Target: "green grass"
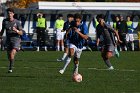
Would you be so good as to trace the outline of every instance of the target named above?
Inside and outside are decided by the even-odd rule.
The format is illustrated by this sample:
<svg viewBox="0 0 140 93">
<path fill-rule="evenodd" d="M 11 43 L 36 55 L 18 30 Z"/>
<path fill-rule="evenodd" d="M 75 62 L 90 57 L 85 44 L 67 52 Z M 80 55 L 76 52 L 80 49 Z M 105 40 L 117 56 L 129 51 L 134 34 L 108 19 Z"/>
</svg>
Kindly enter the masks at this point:
<svg viewBox="0 0 140 93">
<path fill-rule="evenodd" d="M 114 71 L 103 70 L 107 68 L 103 61 L 102 60 L 100 54 L 100 52 L 92 52 L 84 51 L 82 54 L 80 61 L 79 71 L 82 75 L 83 77 L 83 81 L 79 83 L 73 82 L 72 80 L 73 62 L 70 64 L 66 71 L 63 75 L 58 74 L 59 69 L 63 66 L 63 62 L 56 62 L 56 59 L 60 57 L 63 53 L 64 52 L 47 51 L 49 52 L 36 52 L 30 51 L 20 52 L 16 55 L 15 64 L 15 68 L 13 69 L 13 73 L 7 73 L 8 67 L 7 69 L 8 63 L 6 52 L 1 51 L 3 52 L 0 52 L 0 93 L 140 93 L 140 52 L 136 51 L 137 52 L 121 52 L 119 60 L 115 57 L 111 59 L 111 63 L 112 63 L 115 69 Z"/>
</svg>

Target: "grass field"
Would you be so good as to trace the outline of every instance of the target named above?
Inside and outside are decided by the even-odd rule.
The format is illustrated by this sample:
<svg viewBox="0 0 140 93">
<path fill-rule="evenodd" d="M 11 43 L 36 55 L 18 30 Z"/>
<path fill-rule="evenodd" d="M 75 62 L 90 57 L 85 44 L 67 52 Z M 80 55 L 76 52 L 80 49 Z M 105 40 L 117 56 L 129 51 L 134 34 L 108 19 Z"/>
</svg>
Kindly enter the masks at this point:
<svg viewBox="0 0 140 93">
<path fill-rule="evenodd" d="M 56 62 L 56 59 L 60 57 L 63 53 L 64 52 L 47 51 L 49 52 L 41 52 L 31 51 L 19 52 L 17 56 L 16 57 L 15 64 L 15 68 L 13 69 L 13 73 L 7 73 L 8 60 L 7 59 L 6 52 L 2 51 L 1 53 L 0 51 L 0 93 L 140 93 L 140 52 L 136 51 L 137 52 L 121 52 L 120 57 L 119 59 L 115 57 L 111 59 L 111 63 L 112 63 L 115 69 L 115 70 L 112 71 L 106 70 L 106 66 L 102 60 L 100 54 L 100 52 L 94 52 L 84 51 L 81 57 L 80 62 L 79 72 L 81 73 L 83 77 L 83 81 L 79 83 L 73 82 L 72 80 L 73 62 L 71 62 L 71 63 L 66 71 L 63 75 L 58 74 L 59 69 L 63 66 L 63 62 Z"/>
</svg>

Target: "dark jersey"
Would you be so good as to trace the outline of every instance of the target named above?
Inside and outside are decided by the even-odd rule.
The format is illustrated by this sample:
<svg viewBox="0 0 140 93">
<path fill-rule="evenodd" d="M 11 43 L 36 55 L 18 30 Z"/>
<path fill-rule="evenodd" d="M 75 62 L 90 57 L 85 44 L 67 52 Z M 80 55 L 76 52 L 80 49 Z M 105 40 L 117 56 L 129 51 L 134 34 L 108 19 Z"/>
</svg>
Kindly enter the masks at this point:
<svg viewBox="0 0 140 93">
<path fill-rule="evenodd" d="M 7 39 L 16 38 L 20 38 L 20 35 L 18 34 L 14 31 L 13 32 L 13 27 L 17 28 L 18 30 L 22 30 L 22 27 L 19 21 L 15 19 L 13 20 L 15 21 L 10 22 L 9 19 L 4 19 L 2 25 L 3 29 L 7 30 L 6 31 L 6 35 Z"/>
<path fill-rule="evenodd" d="M 128 31 L 127 25 L 126 21 L 122 20 L 124 21 L 118 21 L 116 24 L 116 28 L 118 31 L 118 33 L 127 33 Z"/>
<path fill-rule="evenodd" d="M 82 47 L 83 49 L 83 46 L 85 42 L 85 41 L 78 33 L 73 30 L 75 29 L 72 29 L 69 33 L 69 37 L 70 43 L 74 44 L 76 47 L 81 49 Z M 87 29 L 88 31 L 86 24 L 80 23 L 82 24 L 77 27 L 81 33 L 86 35 L 87 33 Z M 73 24 L 71 28 L 75 26 Z"/>
<path fill-rule="evenodd" d="M 63 30 L 66 31 L 64 30 L 68 30 L 68 29 L 71 25 L 71 23 L 67 21 L 64 23 L 64 25 Z"/>
<path fill-rule="evenodd" d="M 111 26 L 105 23 L 104 27 L 99 24 L 98 25 L 96 29 L 97 33 L 97 38 L 100 38 L 102 35 L 103 40 L 103 44 L 106 45 L 115 45 L 114 31 L 115 31 Z"/>
</svg>

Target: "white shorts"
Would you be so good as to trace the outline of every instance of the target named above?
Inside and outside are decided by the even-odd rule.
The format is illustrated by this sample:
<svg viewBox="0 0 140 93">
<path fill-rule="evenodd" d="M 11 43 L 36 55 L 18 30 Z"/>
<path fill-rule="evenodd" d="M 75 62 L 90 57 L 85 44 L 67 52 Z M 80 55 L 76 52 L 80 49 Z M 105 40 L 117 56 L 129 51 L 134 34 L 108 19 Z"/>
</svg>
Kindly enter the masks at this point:
<svg viewBox="0 0 140 93">
<path fill-rule="evenodd" d="M 126 34 L 126 39 L 127 43 L 129 41 L 134 41 L 134 38 L 133 34 Z"/>
<path fill-rule="evenodd" d="M 57 29 L 56 34 L 56 40 L 63 40 L 64 38 L 65 33 L 63 31 L 62 33 L 60 29 Z"/>
<path fill-rule="evenodd" d="M 70 44 L 69 48 L 73 48 L 74 50 L 74 56 L 78 58 L 80 58 L 82 51 L 82 49 L 77 48 L 75 45 L 70 43 Z"/>
</svg>

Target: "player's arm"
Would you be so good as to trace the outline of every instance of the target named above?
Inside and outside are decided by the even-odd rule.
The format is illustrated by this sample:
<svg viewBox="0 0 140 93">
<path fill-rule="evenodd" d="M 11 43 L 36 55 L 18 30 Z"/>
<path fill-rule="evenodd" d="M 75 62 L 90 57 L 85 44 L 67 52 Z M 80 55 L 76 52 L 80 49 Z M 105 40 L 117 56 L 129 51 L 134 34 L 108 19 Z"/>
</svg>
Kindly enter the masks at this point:
<svg viewBox="0 0 140 93">
<path fill-rule="evenodd" d="M 120 38 L 118 34 L 118 31 L 113 28 L 109 25 L 108 24 L 107 28 L 114 33 L 115 33 L 116 36 L 118 40 L 118 42 L 122 43 L 122 40 L 121 42 Z"/>
<path fill-rule="evenodd" d="M 118 31 L 115 30 L 114 32 L 117 38 L 118 42 L 122 43 L 122 40 L 121 42 L 120 38 L 118 34 Z"/>
<path fill-rule="evenodd" d="M 5 18 L 2 23 L 2 29 L 0 33 L 0 38 L 2 38 L 5 28 Z"/>
<path fill-rule="evenodd" d="M 13 29 L 17 34 L 22 35 L 23 35 L 22 27 L 20 23 L 21 22 L 17 22 L 17 28 L 15 27 L 13 27 Z"/>
<path fill-rule="evenodd" d="M 89 37 L 88 36 L 83 34 L 75 27 L 72 29 L 76 30 L 74 31 L 77 32 L 83 39 L 88 40 Z"/>
</svg>

